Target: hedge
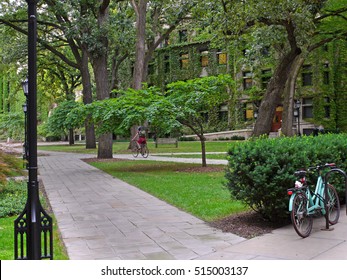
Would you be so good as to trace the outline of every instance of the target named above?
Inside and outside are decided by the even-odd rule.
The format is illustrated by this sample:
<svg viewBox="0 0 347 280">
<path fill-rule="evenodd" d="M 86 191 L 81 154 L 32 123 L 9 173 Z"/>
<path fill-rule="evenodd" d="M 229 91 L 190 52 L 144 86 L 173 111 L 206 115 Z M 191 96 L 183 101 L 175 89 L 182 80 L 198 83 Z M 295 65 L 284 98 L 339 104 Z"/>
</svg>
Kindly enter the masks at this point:
<svg viewBox="0 0 347 280">
<path fill-rule="evenodd" d="M 230 192 L 233 198 L 239 199 L 261 214 L 263 217 L 272 221 L 282 221 L 289 218 L 288 207 L 289 198 L 287 194 L 287 189 L 293 187 L 296 177 L 293 175 L 296 170 L 331 162 L 336 163 L 337 167 L 347 172 L 347 134 L 326 134 L 315 137 L 309 136 L 285 138 L 261 138 L 237 143 L 231 147 L 228 153 L 228 167 L 226 173 L 227 182 L 226 185 Z M 341 175 L 331 176 L 332 179 L 337 187 L 340 199 L 344 198 L 344 179 Z M 312 175 L 310 182 L 315 185 L 315 182 Z"/>
</svg>

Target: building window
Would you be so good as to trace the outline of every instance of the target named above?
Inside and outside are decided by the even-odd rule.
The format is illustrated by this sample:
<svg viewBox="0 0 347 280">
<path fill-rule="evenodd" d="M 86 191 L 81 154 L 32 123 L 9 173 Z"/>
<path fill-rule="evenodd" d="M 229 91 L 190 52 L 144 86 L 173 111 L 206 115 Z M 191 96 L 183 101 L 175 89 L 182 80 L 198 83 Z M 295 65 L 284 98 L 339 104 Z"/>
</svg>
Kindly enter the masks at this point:
<svg viewBox="0 0 347 280">
<path fill-rule="evenodd" d="M 208 56 L 209 52 L 207 51 L 201 51 L 200 54 L 201 67 L 207 67 L 209 62 L 209 60 Z"/>
<path fill-rule="evenodd" d="M 270 51 L 269 47 L 265 46 L 267 47 L 263 47 L 261 50 L 261 52 L 262 56 L 267 57 L 270 55 Z"/>
<path fill-rule="evenodd" d="M 180 57 L 180 65 L 181 69 L 188 69 L 189 61 L 189 54 L 187 53 L 183 53 L 185 54 L 181 54 Z"/>
<path fill-rule="evenodd" d="M 302 71 L 302 85 L 305 86 L 312 86 L 312 80 L 313 75 L 312 70 L 312 66 L 310 65 L 304 65 Z"/>
<path fill-rule="evenodd" d="M 219 121 L 224 122 L 228 121 L 228 112 L 226 111 L 219 111 Z"/>
<path fill-rule="evenodd" d="M 250 89 L 253 85 L 252 72 L 243 72 L 243 86 L 244 90 Z"/>
<path fill-rule="evenodd" d="M 242 50 L 243 56 L 247 56 L 250 52 L 250 50 L 246 49 L 244 49 Z"/>
<path fill-rule="evenodd" d="M 248 120 L 252 120 L 254 117 L 253 103 L 246 103 L 245 106 L 245 118 L 246 122 Z"/>
<path fill-rule="evenodd" d="M 272 76 L 271 69 L 264 69 L 266 70 L 262 70 L 261 78 L 262 88 L 262 89 L 266 89 L 269 81 L 270 80 Z"/>
<path fill-rule="evenodd" d="M 330 99 L 329 97 L 325 97 L 324 100 L 325 101 L 324 108 L 325 115 L 324 117 L 329 119 L 330 117 Z"/>
<path fill-rule="evenodd" d="M 313 99 L 311 98 L 303 98 L 302 110 L 303 118 L 313 118 Z"/>
<path fill-rule="evenodd" d="M 219 51 L 218 53 L 217 51 L 217 55 L 218 65 L 226 65 L 227 63 L 227 54 L 223 52 Z"/>
<path fill-rule="evenodd" d="M 155 72 L 155 65 L 152 63 L 151 62 L 148 66 L 148 75 L 153 75 Z"/>
<path fill-rule="evenodd" d="M 329 71 L 324 71 L 323 74 L 323 84 L 328 85 L 330 84 L 330 75 Z"/>
<path fill-rule="evenodd" d="M 179 41 L 180 43 L 185 42 L 187 42 L 188 41 L 187 30 L 183 30 L 179 31 Z"/>
<path fill-rule="evenodd" d="M 208 112 L 203 112 L 202 114 L 201 112 L 201 117 L 203 122 L 207 123 L 209 121 L 209 117 Z"/>
<path fill-rule="evenodd" d="M 324 69 L 323 74 L 323 84 L 328 85 L 330 84 L 330 78 L 329 67 L 329 63 L 325 63 L 323 66 Z"/>
<path fill-rule="evenodd" d="M 170 71 L 170 58 L 167 54 L 164 58 L 164 71 L 165 73 L 169 73 Z"/>
</svg>

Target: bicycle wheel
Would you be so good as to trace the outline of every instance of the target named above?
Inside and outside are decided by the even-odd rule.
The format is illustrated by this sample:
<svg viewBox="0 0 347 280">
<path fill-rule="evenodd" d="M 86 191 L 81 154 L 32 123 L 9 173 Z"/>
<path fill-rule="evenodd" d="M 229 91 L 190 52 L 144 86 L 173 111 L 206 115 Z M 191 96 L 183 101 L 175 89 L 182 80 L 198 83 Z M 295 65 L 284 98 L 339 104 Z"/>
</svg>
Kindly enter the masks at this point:
<svg viewBox="0 0 347 280">
<path fill-rule="evenodd" d="M 308 215 L 307 211 L 307 207 L 308 201 L 307 196 L 303 193 L 297 193 L 293 201 L 293 207 L 291 213 L 291 218 L 293 226 L 298 235 L 304 238 L 308 237 L 309 236 L 312 229 L 313 221 L 312 215 Z"/>
<path fill-rule="evenodd" d="M 131 151 L 132 149 L 132 155 L 136 158 L 138 156 L 139 152 L 139 150 L 135 142 L 134 144 L 133 142 L 132 146 Z"/>
<path fill-rule="evenodd" d="M 339 219 L 340 213 L 340 203 L 338 195 L 336 189 L 330 184 L 327 185 L 328 189 L 328 202 L 327 200 L 328 208 L 328 220 L 331 225 L 333 225 L 337 223 Z"/>
<path fill-rule="evenodd" d="M 145 158 L 147 158 L 149 154 L 149 151 L 147 145 L 146 144 L 142 146 L 141 149 L 141 155 Z"/>
</svg>

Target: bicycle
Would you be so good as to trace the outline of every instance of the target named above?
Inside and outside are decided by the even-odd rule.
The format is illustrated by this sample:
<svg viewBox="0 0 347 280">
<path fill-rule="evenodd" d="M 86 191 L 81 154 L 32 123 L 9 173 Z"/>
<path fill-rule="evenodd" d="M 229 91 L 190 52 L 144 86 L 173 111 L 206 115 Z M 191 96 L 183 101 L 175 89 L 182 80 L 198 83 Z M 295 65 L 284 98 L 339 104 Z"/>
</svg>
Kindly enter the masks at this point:
<svg viewBox="0 0 347 280">
<path fill-rule="evenodd" d="M 139 154 L 139 153 L 143 156 L 141 157 L 147 158 L 149 154 L 149 150 L 146 143 L 142 144 L 141 143 L 139 148 L 136 141 L 133 141 L 132 148 L 132 155 L 136 158 Z"/>
<path fill-rule="evenodd" d="M 288 195 L 290 195 L 289 208 L 291 219 L 293 226 L 298 235 L 304 238 L 308 237 L 311 233 L 313 222 L 313 217 L 318 214 L 326 215 L 325 202 L 327 203 L 328 215 L 328 220 L 329 224 L 333 225 L 337 223 L 340 215 L 340 201 L 335 187 L 323 180 L 322 171 L 329 168 L 332 169 L 337 166 L 333 163 L 326 163 L 326 164 L 308 168 L 307 170 L 297 170 L 294 174 L 298 178 L 295 183 L 295 187 L 288 190 Z M 315 191 L 311 191 L 307 182 L 306 177 L 307 173 L 313 170 L 318 171 L 318 176 L 316 184 Z M 327 186 L 327 193 L 328 195 L 326 200 L 325 196 L 325 186 Z"/>
</svg>

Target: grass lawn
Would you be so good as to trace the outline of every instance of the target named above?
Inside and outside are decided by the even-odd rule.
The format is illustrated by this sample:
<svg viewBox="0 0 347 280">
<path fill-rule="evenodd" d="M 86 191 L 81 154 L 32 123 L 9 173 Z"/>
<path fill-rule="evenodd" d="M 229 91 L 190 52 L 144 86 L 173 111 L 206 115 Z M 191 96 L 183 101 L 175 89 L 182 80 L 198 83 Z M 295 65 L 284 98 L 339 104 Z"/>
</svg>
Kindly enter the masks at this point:
<svg viewBox="0 0 347 280">
<path fill-rule="evenodd" d="M 18 182 L 10 181 L 6 184 L 0 184 L 0 245 L 0 260 L 14 260 L 14 222 L 24 208 L 27 198 L 27 182 Z M 49 215 L 53 218 L 53 259 L 64 260 L 68 259 L 63 245 L 60 239 L 54 216 L 50 213 Z M 44 209 L 48 208 L 46 201 L 43 195 L 40 195 L 40 199 Z"/>
<path fill-rule="evenodd" d="M 165 201 L 206 221 L 212 221 L 248 209 L 243 204 L 230 198 L 230 194 L 223 184 L 224 180 L 224 174 L 223 167 L 217 172 L 197 172 L 201 170 L 200 165 L 177 163 L 146 161 L 105 161 L 101 162 L 92 162 L 91 164 L 96 167 L 153 195 Z"/>
<path fill-rule="evenodd" d="M 156 149 L 154 142 L 148 140 L 148 147 L 151 154 L 158 153 L 182 153 L 197 152 L 201 152 L 201 147 L 199 141 L 182 141 L 178 143 L 178 148 L 171 144 L 164 144 L 160 145 Z M 76 144 L 72 146 L 66 145 L 53 145 L 39 146 L 38 149 L 44 151 L 55 151 L 68 152 L 85 153 L 96 154 L 98 150 L 94 149 L 85 149 L 85 144 Z M 209 142 L 206 142 L 206 152 L 227 152 L 229 148 L 236 141 L 224 142 L 213 141 Z M 119 154 L 126 153 L 130 153 L 130 150 L 128 150 L 128 142 L 114 142 L 113 147 L 113 152 Z"/>
<path fill-rule="evenodd" d="M 14 221 L 18 216 L 13 216 L 9 217 L 0 218 L 0 260 L 14 260 Z M 53 226 L 53 256 L 54 260 L 68 260 L 68 257 L 65 251 L 65 249 L 60 240 L 58 235 L 58 231 L 57 226 L 55 221 L 53 221 L 54 225 Z"/>
</svg>

